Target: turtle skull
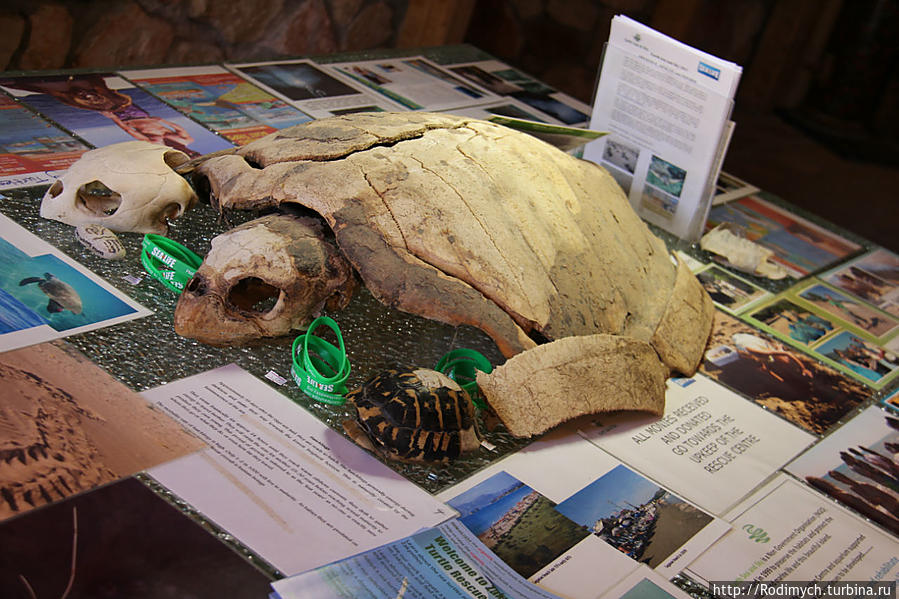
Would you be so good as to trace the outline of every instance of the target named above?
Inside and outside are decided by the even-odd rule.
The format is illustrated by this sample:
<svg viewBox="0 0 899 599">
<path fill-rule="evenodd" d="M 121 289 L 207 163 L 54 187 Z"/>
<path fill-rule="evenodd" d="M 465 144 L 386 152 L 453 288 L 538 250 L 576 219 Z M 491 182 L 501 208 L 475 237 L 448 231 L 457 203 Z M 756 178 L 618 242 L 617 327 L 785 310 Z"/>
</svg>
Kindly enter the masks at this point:
<svg viewBox="0 0 899 599">
<path fill-rule="evenodd" d="M 172 169 L 190 160 L 187 155 L 177 150 L 143 141 L 132 141 L 115 144 L 87 152 L 66 171 L 49 189 L 43 197 L 40 210 L 40 216 L 75 226 L 83 224 L 100 224 L 114 231 L 165 234 L 170 220 L 174 220 L 195 203 L 197 196 L 185 179 Z"/>
<path fill-rule="evenodd" d="M 259 338 L 281 336 L 305 325 L 324 307 L 339 309 L 348 303 L 356 284 L 351 266 L 327 238 L 319 221 L 277 213 L 251 221 L 214 238 L 205 260 L 180 296 L 174 315 L 174 327 L 177 334 L 215 346 L 240 345 Z"/>
</svg>

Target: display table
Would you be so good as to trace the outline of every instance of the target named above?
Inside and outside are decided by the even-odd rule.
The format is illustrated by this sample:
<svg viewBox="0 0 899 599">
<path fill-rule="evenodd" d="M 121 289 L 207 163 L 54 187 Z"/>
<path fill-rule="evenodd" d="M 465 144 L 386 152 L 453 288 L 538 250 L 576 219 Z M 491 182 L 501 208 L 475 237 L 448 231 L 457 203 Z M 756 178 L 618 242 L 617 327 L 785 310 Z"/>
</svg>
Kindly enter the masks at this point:
<svg viewBox="0 0 899 599">
<path fill-rule="evenodd" d="M 872 555 L 899 554 L 899 545 L 887 505 L 899 505 L 899 468 L 896 464 L 899 437 L 889 417 L 890 396 L 897 383 L 897 321 L 896 257 L 834 224 L 803 213 L 763 191 L 750 200 L 740 199 L 713 209 L 710 222 L 742 222 L 771 233 L 769 239 L 793 270 L 788 278 L 774 282 L 713 265 L 712 255 L 654 228 L 670 249 L 688 259 L 719 308 L 707 356 L 694 385 L 670 383 L 667 415 L 657 423 L 630 415 L 587 419 L 564 426 L 541 439 L 515 439 L 494 422 L 484 422 L 484 445 L 470 456 L 441 465 L 386 463 L 391 471 L 463 513 L 461 497 L 502 472 L 537 488 L 539 478 L 559 467 L 561 480 L 570 464 L 596 463 L 564 484 L 564 491 L 539 490 L 546 505 L 576 524 L 545 541 L 555 553 L 528 567 L 497 550 L 515 571 L 561 596 L 588 596 L 576 582 L 590 570 L 572 558 L 567 584 L 551 576 L 554 560 L 586 537 L 600 538 L 616 547 L 622 580 L 635 575 L 637 564 L 649 564 L 663 585 L 673 579 L 689 591 L 708 573 L 727 573 L 706 551 L 718 539 L 729 552 L 728 543 L 744 525 L 745 511 L 733 508 L 763 484 L 779 483 L 753 507 L 783 495 L 786 501 L 812 497 L 828 510 L 838 510 L 835 520 L 857 522 L 876 539 Z M 0 524 L 5 566 L 0 567 L 0 596 L 26 596 L 17 575 L 26 564 L 44 560 L 64 586 L 70 573 L 69 558 L 79 566 L 71 569 L 76 593 L 103 588 L 103 562 L 108 570 L 110 588 L 126 589 L 126 596 L 160 596 L 168 584 L 180 596 L 224 593 L 230 596 L 259 596 L 268 591 L 268 582 L 302 572 L 281 567 L 244 534 L 232 534 L 219 518 L 188 502 L 154 478 L 152 470 L 77 497 L 81 521 L 72 539 L 57 537 L 72 533 L 67 500 L 46 507 L 36 498 L 36 509 L 17 504 L 11 518 Z M 162 411 L 184 422 L 185 415 L 166 402 L 176 386 L 186 397 L 192 391 L 180 381 L 214 371 L 223 373 L 221 381 L 234 381 L 237 396 L 257 398 L 277 393 L 327 426 L 320 433 L 338 445 L 348 413 L 345 407 L 316 402 L 301 392 L 290 378 L 292 336 L 241 347 L 211 347 L 176 335 L 171 322 L 178 296 L 146 275 L 139 258 L 143 236 L 129 232 L 118 235 L 127 255 L 120 261 L 106 260 L 88 251 L 76 238 L 71 226 L 39 216 L 40 201 L 58 170 L 46 165 L 31 172 L 7 172 L 1 213 L 101 277 L 152 313 L 65 337 L 53 344 L 78 354 L 135 393 L 142 393 Z M 505 73 L 491 57 L 468 45 L 433 49 L 332 56 L 286 64 L 310 69 L 339 64 L 345 70 L 329 73 L 353 91 L 330 96 L 330 105 L 316 91 L 302 99 L 297 73 L 277 79 L 281 65 L 260 64 L 235 67 L 233 72 L 197 73 L 190 79 L 176 68 L 103 74 L 108 85 L 140 102 L 143 94 L 155 94 L 174 108 L 196 119 L 190 126 L 218 131 L 192 135 L 187 147 L 202 153 L 244 143 L 271 129 L 307 120 L 297 109 L 316 117 L 360 108 L 345 98 L 364 92 L 376 107 L 409 105 L 416 99 L 364 74 L 352 77 L 352 64 L 420 57 L 446 68 L 435 80 L 467 76 L 468 85 L 482 85 L 498 105 L 542 116 L 551 122 L 577 125 L 585 106 L 510 69 Z M 445 325 L 385 307 L 362 286 L 346 309 L 336 313 L 352 367 L 347 384 L 351 389 L 394 362 L 433 368 L 449 350 L 462 347 L 479 351 L 495 365 L 505 361 L 491 339 L 474 327 Z M 0 76 L 10 110 L 27 107 L 65 127 L 55 147 L 76 156 L 90 145 L 98 146 L 119 139 L 87 120 L 111 117 L 56 104 L 45 86 L 39 92 L 21 81 L 53 78 L 58 73 L 29 73 Z M 588 483 L 608 476 L 618 468 L 639 472 L 642 481 L 654 481 L 661 493 L 636 507 L 622 497 L 613 514 L 589 522 L 578 520 Z M 657 542 L 655 559 L 632 538 L 625 544 L 621 533 L 638 516 L 645 519 L 644 542 L 658 532 L 649 524 L 664 511 L 664 522 L 673 522 L 672 504 L 691 504 L 679 526 L 705 531 L 706 543 L 686 549 L 664 565 Z M 168 236 L 202 256 L 209 250 L 212 238 L 250 217 L 236 212 L 222 217 L 208 205 L 199 205 L 171 225 Z M 879 454 L 881 480 L 866 480 L 846 468 L 824 480 L 840 461 L 824 466 L 810 457 L 787 468 L 788 462 L 818 441 L 832 443 L 866 463 Z M 862 341 L 868 354 L 880 352 L 864 370 L 849 357 L 821 344 L 840 333 Z M 28 143 L 45 143 L 11 120 L 1 120 L 8 157 L 26 157 Z M 882 286 L 868 298 L 853 295 L 839 281 L 878 268 Z M 746 468 L 732 493 L 715 491 L 710 476 L 725 480 L 740 455 L 757 451 Z M 453 97 L 449 91 L 435 101 L 439 110 L 469 114 L 487 102 Z M 62 592 L 31 568 L 26 576 L 40 597 Z M 103 419 L 82 408 L 77 425 L 97 432 Z M 254 77 L 255 92 L 234 93 L 230 77 Z M 877 438 L 858 440 L 854 418 L 871 419 L 866 429 Z M 235 462 L 236 470 L 222 475 L 253 497 Z M 232 368 L 242 369 L 257 379 L 244 391 Z M 813 342 L 797 334 L 796 314 L 815 336 Z M 81 560 L 88 560 L 93 547 L 97 563 L 74 560 L 70 540 L 82 549 Z M 840 511 L 830 493 L 869 520 Z M 165 509 L 167 502 L 199 526 L 189 525 Z M 17 288 L 23 276 L 12 272 L 4 278 L 9 289 Z M 896 579 L 895 566 L 883 561 L 885 581 Z M 758 517 L 779 511 L 777 502 L 759 509 Z M 201 90 L 210 96 L 201 103 L 185 99 Z M 120 536 L 148 539 L 128 548 Z M 857 498 L 864 491 L 879 497 L 863 505 Z M 9 415 L 10 430 L 30 426 Z M 160 533 L 168 527 L 182 531 L 173 540 Z M 570 533 L 570 543 L 557 549 L 552 543 Z M 673 454 L 678 458 L 670 464 L 653 456 Z M 206 443 L 214 446 L 215 435 L 199 433 Z M 185 477 L 154 464 L 174 480 Z M 134 131 L 117 122 L 111 132 Z M 232 564 L 233 548 L 246 559 Z M 706 518 L 690 522 L 694 508 Z M 17 456 L 11 447 L 5 461 L 9 464 Z M 782 539 L 777 531 L 765 530 L 772 539 Z M 528 539 L 537 544 L 538 533 L 531 530 Z M 116 552 L 129 556 L 116 565 Z M 449 507 L 437 522 L 453 515 Z M 34 541 L 12 548 L 28 536 Z M 303 547 L 301 553 L 316 553 L 313 547 Z M 48 143 L 34 155 L 51 151 Z M 592 501 L 611 504 L 613 500 L 596 498 Z M 178 561 L 190 565 L 179 573 Z M 833 529 L 836 545 L 843 537 Z M 685 575 L 693 559 L 698 566 Z M 13 409 L 0 407 L 5 418 Z M 138 569 L 145 582 L 135 582 Z M 709 419 L 689 419 L 705 413 Z M 415 67 L 427 72 L 427 63 Z M 847 341 L 840 347 L 858 347 Z M 374 470 L 358 473 L 362 479 Z M 203 415 L 196 422 L 209 424 Z M 284 530 L 295 526 L 283 521 Z"/>
</svg>

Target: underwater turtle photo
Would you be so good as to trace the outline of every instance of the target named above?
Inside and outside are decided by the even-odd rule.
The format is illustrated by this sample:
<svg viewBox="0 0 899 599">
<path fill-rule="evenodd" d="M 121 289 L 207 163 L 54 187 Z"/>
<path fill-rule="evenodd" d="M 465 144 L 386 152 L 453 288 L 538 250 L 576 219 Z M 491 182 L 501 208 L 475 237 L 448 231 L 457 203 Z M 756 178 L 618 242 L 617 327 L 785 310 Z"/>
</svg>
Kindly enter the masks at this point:
<svg viewBox="0 0 899 599">
<path fill-rule="evenodd" d="M 50 273 L 44 273 L 44 277 L 28 277 L 23 279 L 19 282 L 19 286 L 23 286 L 36 283 L 38 287 L 48 298 L 47 311 L 52 314 L 61 312 L 67 310 L 75 314 L 81 314 L 82 310 L 82 301 L 80 295 L 72 286 L 56 277 Z"/>
</svg>

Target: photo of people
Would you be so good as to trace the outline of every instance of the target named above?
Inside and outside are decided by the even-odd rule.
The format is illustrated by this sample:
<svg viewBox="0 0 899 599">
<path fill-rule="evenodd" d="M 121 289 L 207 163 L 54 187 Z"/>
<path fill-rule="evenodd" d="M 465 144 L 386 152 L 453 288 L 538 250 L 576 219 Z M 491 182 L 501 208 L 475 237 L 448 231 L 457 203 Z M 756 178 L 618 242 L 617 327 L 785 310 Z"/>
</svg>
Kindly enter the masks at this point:
<svg viewBox="0 0 899 599">
<path fill-rule="evenodd" d="M 460 512 L 460 521 L 503 561 L 524 577 L 528 578 L 568 550 L 588 535 L 587 531 L 555 510 L 555 504 L 539 493 L 505 472 L 500 472 L 449 501 L 449 505 Z"/>
<path fill-rule="evenodd" d="M 709 294 L 713 301 L 721 307 L 732 312 L 737 312 L 768 295 L 767 291 L 746 281 L 715 265 L 711 265 L 710 267 L 696 274 L 697 278 Z"/>
<path fill-rule="evenodd" d="M 22 77 L 0 79 L 0 85 L 9 89 L 27 105 L 98 147 L 134 139 L 167 146 L 193 157 L 214 151 L 234 147 L 230 143 L 189 119 L 161 101 L 112 74 L 91 73 L 76 76 Z"/>
<path fill-rule="evenodd" d="M 838 328 L 833 322 L 809 311 L 799 306 L 787 299 L 781 299 L 772 304 L 750 314 L 749 317 L 765 324 L 775 331 L 805 346 L 809 346 Z"/>
<path fill-rule="evenodd" d="M 800 427 L 815 434 L 822 434 L 871 395 L 871 390 L 865 385 L 818 361 L 801 351 L 790 347 L 750 325 L 718 310 L 715 315 L 715 321 L 705 357 L 699 369 L 705 374 Z"/>
<path fill-rule="evenodd" d="M 862 377 L 876 383 L 885 382 L 899 373 L 899 356 L 892 352 L 880 347 L 857 336 L 848 331 L 843 331 L 816 348 L 816 351 Z"/>
<path fill-rule="evenodd" d="M 643 477 L 623 465 L 620 465 L 559 504 L 556 509 L 564 515 L 604 541 L 633 559 L 654 568 L 659 565 L 713 520 L 711 516 Z"/>
<path fill-rule="evenodd" d="M 847 322 L 853 326 L 875 337 L 882 337 L 899 327 L 899 321 L 873 308 L 867 304 L 846 294 L 821 284 L 813 284 L 800 292 L 798 296 L 825 311 Z"/>
<path fill-rule="evenodd" d="M 876 407 L 869 407 L 786 467 L 787 471 L 806 480 L 809 484 L 884 527 L 894 534 L 899 534 L 899 418 Z"/>
<path fill-rule="evenodd" d="M 895 281 L 895 268 L 892 263 L 894 255 L 882 249 L 850 263 L 822 276 L 823 280 L 855 297 L 865 301 L 899 318 L 899 287 Z"/>
</svg>

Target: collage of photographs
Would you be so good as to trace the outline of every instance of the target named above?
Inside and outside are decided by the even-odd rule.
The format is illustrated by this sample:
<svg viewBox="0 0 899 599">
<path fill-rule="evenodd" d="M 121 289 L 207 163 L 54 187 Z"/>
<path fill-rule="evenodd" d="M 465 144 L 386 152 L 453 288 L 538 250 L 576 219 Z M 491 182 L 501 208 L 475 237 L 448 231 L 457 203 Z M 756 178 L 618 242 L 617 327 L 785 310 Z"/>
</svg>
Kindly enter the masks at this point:
<svg viewBox="0 0 899 599">
<path fill-rule="evenodd" d="M 359 112 L 423 111 L 591 130 L 592 108 L 481 52 L 446 59 L 428 54 L 360 60 L 293 60 L 0 78 L 0 376 L 13 393 L 0 406 L 0 597 L 91 596 L 380 597 L 705 598 L 710 580 L 899 581 L 899 256 L 832 225 L 799 215 L 784 200 L 723 172 L 709 199 L 705 232 L 723 223 L 769 251 L 788 276 L 778 282 L 745 273 L 686 240 L 669 242 L 715 303 L 713 330 L 696 375 L 666 381 L 664 413 L 613 412 L 572 420 L 524 442 L 491 427 L 474 457 L 439 465 L 399 464 L 354 444 L 339 408 L 304 399 L 291 378 L 290 340 L 244 348 L 210 348 L 176 335 L 171 328 L 176 297 L 145 274 L 138 258 L 142 236 L 124 233 L 99 251 L 74 238 L 71 227 L 41 217 L 40 199 L 85 152 L 125 141 L 149 141 L 194 157 L 242 146 L 297 124 Z M 364 336 L 371 341 L 350 351 L 354 372 L 385 360 L 435 364 L 445 345 L 476 347 L 497 364 L 503 357 L 485 334 L 402 314 L 363 291 L 339 317 L 348 341 Z M 682 219 L 688 169 L 611 134 L 572 151 L 601 163 L 628 195 L 638 173 L 643 208 L 671 222 Z M 199 250 L 231 223 L 209 211 L 191 224 L 169 219 L 169 230 Z M 75 194 L 78 202 L 108 207 L 110 190 L 88 184 Z M 650 217 L 652 230 L 667 230 Z"/>
</svg>

